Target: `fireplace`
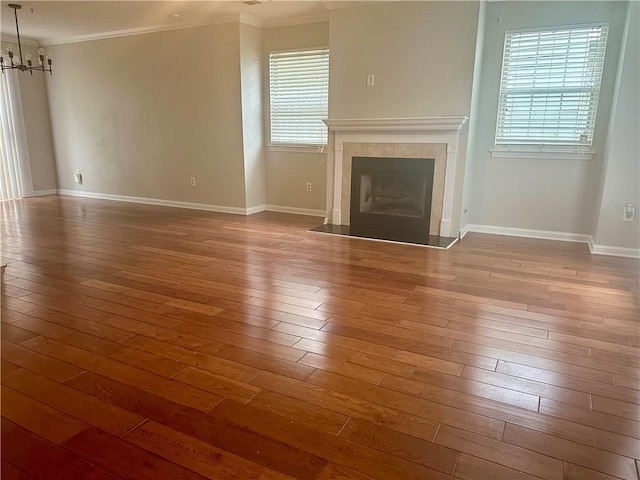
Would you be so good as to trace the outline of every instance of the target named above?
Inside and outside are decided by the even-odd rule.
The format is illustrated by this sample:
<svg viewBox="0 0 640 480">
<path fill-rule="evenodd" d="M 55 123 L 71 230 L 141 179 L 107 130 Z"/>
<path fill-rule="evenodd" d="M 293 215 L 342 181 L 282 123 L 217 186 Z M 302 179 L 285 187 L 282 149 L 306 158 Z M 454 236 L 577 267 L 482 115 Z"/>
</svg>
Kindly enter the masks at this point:
<svg viewBox="0 0 640 480">
<path fill-rule="evenodd" d="M 350 235 L 379 239 L 423 243 L 428 242 L 431 211 L 431 205 L 435 159 L 410 158 L 353 157 L 351 177 Z"/>
<path fill-rule="evenodd" d="M 324 225 L 313 230 L 324 233 L 335 233 L 343 235 L 357 235 L 362 237 L 389 238 L 389 235 L 368 232 L 367 221 L 377 228 L 382 224 L 393 225 L 397 221 L 409 219 L 413 223 L 423 222 L 421 226 L 413 228 L 415 232 L 428 232 L 428 241 L 399 240 L 447 249 L 456 239 L 459 232 L 464 168 L 457 169 L 457 156 L 459 137 L 466 138 L 466 132 L 460 133 L 467 120 L 467 116 L 446 116 L 439 117 L 375 118 L 330 119 L 324 120 L 329 130 L 327 165 L 327 215 Z M 432 181 L 426 181 L 425 185 L 430 184 L 431 196 L 424 190 L 424 202 L 413 195 L 403 197 L 396 191 L 399 186 L 408 186 L 420 191 L 422 180 L 415 184 L 412 176 L 408 178 L 403 174 L 384 175 L 379 172 L 361 173 L 355 174 L 352 168 L 353 160 L 363 156 L 368 163 L 374 157 L 396 162 L 403 159 L 410 161 L 420 159 L 424 164 L 432 163 Z M 374 189 L 392 192 L 379 195 L 375 200 L 365 195 L 364 202 L 355 209 L 351 196 L 361 196 L 360 185 L 364 182 L 371 195 Z M 364 225 L 356 218 L 355 228 L 351 213 L 375 220 L 365 220 Z M 353 190 L 354 182 L 358 182 L 359 194 Z"/>
</svg>

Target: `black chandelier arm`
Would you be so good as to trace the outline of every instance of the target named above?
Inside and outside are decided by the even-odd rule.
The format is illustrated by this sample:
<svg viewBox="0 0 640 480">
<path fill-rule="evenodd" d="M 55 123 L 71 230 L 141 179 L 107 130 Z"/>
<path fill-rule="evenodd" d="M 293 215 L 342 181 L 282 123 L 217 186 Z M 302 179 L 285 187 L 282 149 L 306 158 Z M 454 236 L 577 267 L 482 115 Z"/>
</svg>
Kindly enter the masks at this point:
<svg viewBox="0 0 640 480">
<path fill-rule="evenodd" d="M 52 76 L 52 61 L 48 54 L 45 62 L 44 49 L 40 48 L 38 51 L 38 56 L 40 65 L 34 66 L 31 59 L 31 54 L 26 55 L 27 62 L 25 64 L 21 42 L 19 28 L 17 11 L 22 8 L 22 5 L 9 3 L 8 7 L 14 10 L 14 14 L 18 46 L 18 52 L 19 58 L 16 58 L 11 48 L 8 52 L 9 56 L 9 65 L 5 64 L 2 54 L 0 52 L 0 69 L 3 75 L 5 70 L 12 70 L 16 69 L 20 71 L 28 71 L 33 77 L 33 71 L 49 72 Z"/>
<path fill-rule="evenodd" d="M 32 66 L 27 67 L 27 70 L 32 71 L 52 72 L 52 69 L 50 64 L 47 69 L 46 67 L 45 69 L 45 65 L 43 64 L 44 65 Z"/>
<path fill-rule="evenodd" d="M 3 74 L 5 70 L 10 70 L 29 71 L 31 74 L 34 70 L 36 71 L 49 72 L 52 76 L 52 66 L 50 63 L 46 69 L 44 65 L 34 66 L 21 65 L 19 64 L 5 65 L 4 62 L 0 62 L 0 67 Z"/>
<path fill-rule="evenodd" d="M 17 39 L 18 43 L 20 62 L 21 66 L 24 62 L 23 61 L 22 49 L 21 45 L 19 29 L 17 11 L 19 9 L 21 9 L 21 5 L 13 4 L 9 4 L 9 7 L 14 9 L 14 14 L 16 26 Z"/>
</svg>

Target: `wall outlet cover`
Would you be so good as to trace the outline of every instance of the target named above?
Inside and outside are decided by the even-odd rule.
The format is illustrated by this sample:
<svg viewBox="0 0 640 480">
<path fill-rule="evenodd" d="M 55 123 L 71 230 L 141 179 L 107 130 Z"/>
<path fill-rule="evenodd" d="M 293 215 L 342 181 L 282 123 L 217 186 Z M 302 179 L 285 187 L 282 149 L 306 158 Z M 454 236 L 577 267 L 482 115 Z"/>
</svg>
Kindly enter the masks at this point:
<svg viewBox="0 0 640 480">
<path fill-rule="evenodd" d="M 623 216 L 622 220 L 626 222 L 630 222 L 634 221 L 635 215 L 635 206 L 632 204 L 626 204 L 623 211 Z"/>
</svg>

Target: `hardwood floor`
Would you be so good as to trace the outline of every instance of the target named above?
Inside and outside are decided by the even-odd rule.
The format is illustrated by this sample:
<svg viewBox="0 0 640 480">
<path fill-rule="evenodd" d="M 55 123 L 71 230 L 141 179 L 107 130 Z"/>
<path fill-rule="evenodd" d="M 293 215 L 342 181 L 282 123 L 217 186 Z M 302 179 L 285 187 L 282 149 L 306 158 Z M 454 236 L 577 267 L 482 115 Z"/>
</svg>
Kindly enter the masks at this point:
<svg viewBox="0 0 640 480">
<path fill-rule="evenodd" d="M 640 374 L 639 263 L 635 260 L 589 255 L 586 245 L 472 234 L 447 251 L 309 233 L 319 219 L 265 212 L 248 217 L 51 195 L 2 204 L 2 259 L 8 264 L 2 275 L 2 479 L 117 479 L 404 480 L 415 479 L 516 480 L 523 479 L 574 480 L 637 479 L 640 454 Z"/>
</svg>

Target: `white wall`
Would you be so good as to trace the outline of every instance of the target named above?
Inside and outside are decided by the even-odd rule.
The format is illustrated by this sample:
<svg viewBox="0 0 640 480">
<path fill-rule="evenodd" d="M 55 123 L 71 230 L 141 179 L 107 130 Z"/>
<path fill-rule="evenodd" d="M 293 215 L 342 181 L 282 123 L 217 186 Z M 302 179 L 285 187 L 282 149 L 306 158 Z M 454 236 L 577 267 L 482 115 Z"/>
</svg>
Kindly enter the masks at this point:
<svg viewBox="0 0 640 480">
<path fill-rule="evenodd" d="M 469 223 L 484 225 L 586 234 L 592 234 L 594 213 L 598 207 L 597 200 L 604 150 L 626 10 L 626 2 L 576 2 L 507 1 L 488 3 L 484 28 L 485 32 L 481 78 L 478 96 L 478 116 L 482 119 L 475 125 L 473 150 L 469 152 L 470 160 L 468 209 L 470 214 Z M 563 25 L 594 22 L 609 21 L 609 35 L 593 147 L 596 153 L 592 161 L 547 159 L 490 158 L 489 151 L 494 141 L 503 46 L 506 29 Z"/>
<path fill-rule="evenodd" d="M 266 201 L 265 155 L 264 148 L 263 124 L 263 37 L 261 29 L 241 23 L 239 27 L 240 39 L 242 111 L 243 145 L 244 161 L 244 176 L 247 208 L 263 206 Z"/>
<path fill-rule="evenodd" d="M 360 118 L 465 115 L 469 115 L 479 2 L 390 2 L 330 11 L 330 118 Z M 375 87 L 366 87 L 366 74 L 375 74 Z"/>
<path fill-rule="evenodd" d="M 596 229 L 594 237 L 596 245 L 640 249 L 640 229 L 639 225 L 640 207 L 640 68 L 640 4 L 632 1 L 629 6 L 629 12 L 618 74 L 618 83 L 604 157 L 605 167 L 604 182 Z M 636 206 L 636 219 L 632 222 L 622 222 L 623 207 L 627 202 Z"/>
<path fill-rule="evenodd" d="M 25 73 L 20 73 L 20 89 L 29 154 L 32 182 L 34 193 L 53 190 L 57 188 L 55 164 L 47 97 L 45 87 L 45 79 L 42 73 L 34 73 L 33 77 Z"/>
<path fill-rule="evenodd" d="M 445 2 L 390 2 L 330 11 L 330 77 L 329 114 L 331 119 L 350 118 L 379 118 L 469 115 L 471 108 L 471 97 L 480 2 Z M 460 133 L 454 181 L 455 185 L 451 223 L 451 236 L 457 235 L 459 230 L 463 183 L 465 173 L 468 130 L 466 126 Z M 374 74 L 374 87 L 366 87 L 367 74 Z"/>
<path fill-rule="evenodd" d="M 266 190 L 267 204 L 283 207 L 289 207 L 325 211 L 326 181 L 326 153 L 283 152 L 267 148 L 266 175 L 267 186 Z M 268 28 L 264 30 L 265 100 L 265 139 L 269 140 L 268 67 L 268 55 L 270 51 L 290 50 L 321 47 L 329 47 L 329 26 L 327 22 Z M 306 192 L 306 182 L 312 182 L 312 192 Z"/>
<path fill-rule="evenodd" d="M 472 163 L 475 157 L 474 153 L 476 148 L 478 124 L 485 120 L 479 115 L 480 83 L 482 72 L 483 53 L 486 21 L 487 0 L 480 0 L 474 64 L 472 86 L 472 92 L 469 119 L 467 123 L 468 135 L 466 162 L 463 181 L 463 195 L 461 204 L 460 219 L 460 229 L 464 230 L 468 224 L 470 215 L 469 210 L 472 181 L 471 174 L 474 170 Z"/>
<path fill-rule="evenodd" d="M 246 207 L 244 175 L 239 37 L 239 23 L 224 24 L 54 46 L 50 48 L 55 62 L 54 74 L 47 83 L 54 138 L 59 188 L 233 207 Z M 84 182 L 81 187 L 73 183 L 73 174 L 77 168 L 82 170 Z M 188 186 L 192 176 L 197 178 L 197 187 Z"/>
</svg>

